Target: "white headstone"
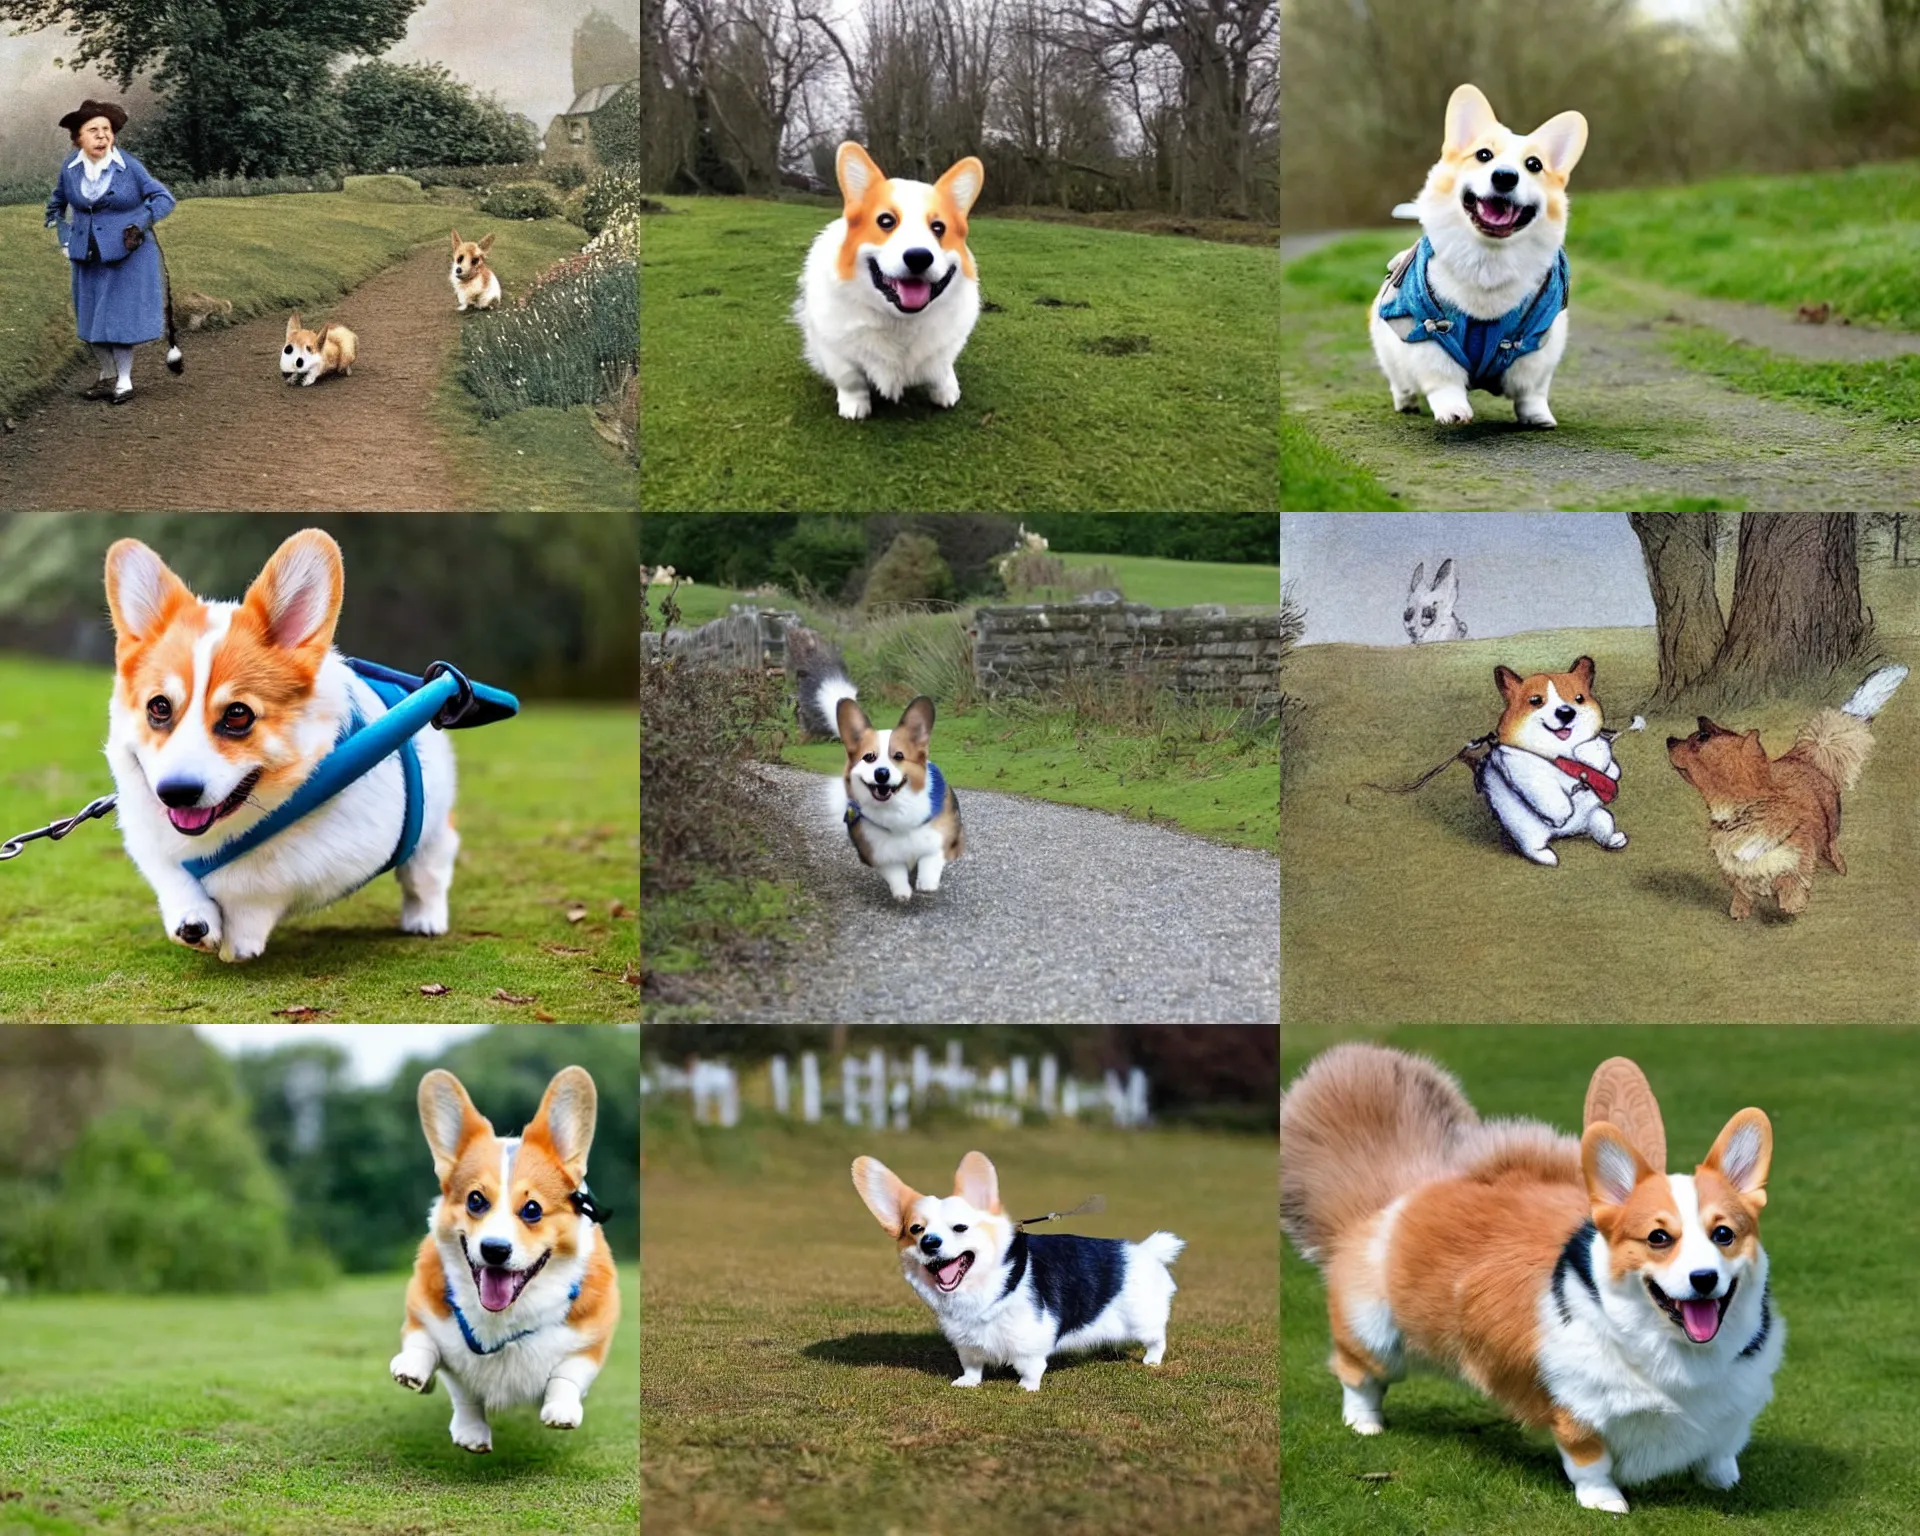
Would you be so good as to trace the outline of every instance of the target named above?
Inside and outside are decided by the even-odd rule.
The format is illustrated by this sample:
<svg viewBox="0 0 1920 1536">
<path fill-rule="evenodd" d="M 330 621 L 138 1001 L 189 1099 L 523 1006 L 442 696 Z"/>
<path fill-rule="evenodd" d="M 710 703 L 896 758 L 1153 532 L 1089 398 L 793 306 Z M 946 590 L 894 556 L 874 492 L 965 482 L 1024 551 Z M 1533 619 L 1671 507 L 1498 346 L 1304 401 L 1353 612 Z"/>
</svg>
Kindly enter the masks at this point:
<svg viewBox="0 0 1920 1536">
<path fill-rule="evenodd" d="M 843 1118 L 846 1124 L 856 1126 L 860 1124 L 861 1118 L 859 1099 L 859 1064 L 851 1055 L 842 1057 L 842 1079 Z"/>
<path fill-rule="evenodd" d="M 867 1065 L 870 1112 L 869 1124 L 876 1130 L 887 1125 L 887 1073 L 885 1057 L 880 1049 L 876 1048 L 870 1052 Z"/>
<path fill-rule="evenodd" d="M 770 1058 L 769 1066 L 772 1094 L 776 1113 L 784 1118 L 790 1114 L 790 1086 L 787 1060 L 784 1055 L 776 1054 Z"/>
<path fill-rule="evenodd" d="M 1143 1126 L 1148 1120 L 1148 1086 L 1146 1076 L 1142 1069 L 1135 1067 L 1130 1070 L 1127 1087 L 1128 1116 L 1130 1125 Z"/>
<path fill-rule="evenodd" d="M 1027 1100 L 1029 1088 L 1029 1072 L 1027 1059 L 1022 1056 L 1015 1056 L 1011 1062 L 1011 1093 L 1015 1102 L 1024 1104 Z"/>
<path fill-rule="evenodd" d="M 924 1100 L 929 1086 L 931 1067 L 929 1055 L 924 1046 L 916 1045 L 913 1049 L 911 1058 L 912 1094 L 916 1100 Z"/>
<path fill-rule="evenodd" d="M 802 1095 L 802 1115 L 805 1122 L 810 1124 L 818 1123 L 821 1117 L 821 1089 L 818 1062 L 814 1053 L 809 1051 L 802 1054 L 801 1061 Z"/>
<path fill-rule="evenodd" d="M 1043 1110 L 1050 1115 L 1056 1112 L 1058 1092 L 1058 1066 L 1055 1056 L 1047 1055 L 1041 1058 L 1039 1080 L 1040 1103 Z"/>
</svg>

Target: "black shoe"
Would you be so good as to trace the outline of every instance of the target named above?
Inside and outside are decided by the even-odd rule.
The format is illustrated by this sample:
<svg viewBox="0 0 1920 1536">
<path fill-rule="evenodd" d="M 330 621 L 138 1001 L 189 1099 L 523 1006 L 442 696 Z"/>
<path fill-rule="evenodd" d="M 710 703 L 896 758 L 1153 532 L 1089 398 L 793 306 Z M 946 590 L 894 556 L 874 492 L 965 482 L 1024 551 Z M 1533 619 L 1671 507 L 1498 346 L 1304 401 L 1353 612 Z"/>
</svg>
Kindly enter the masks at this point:
<svg viewBox="0 0 1920 1536">
<path fill-rule="evenodd" d="M 87 400 L 102 400 L 110 398 L 116 386 L 116 381 L 112 378 L 97 380 L 79 393 L 81 398 Z"/>
<path fill-rule="evenodd" d="M 134 390 L 130 387 L 123 391 L 116 389 L 110 398 L 113 405 L 117 406 L 130 402 L 134 395 Z"/>
</svg>

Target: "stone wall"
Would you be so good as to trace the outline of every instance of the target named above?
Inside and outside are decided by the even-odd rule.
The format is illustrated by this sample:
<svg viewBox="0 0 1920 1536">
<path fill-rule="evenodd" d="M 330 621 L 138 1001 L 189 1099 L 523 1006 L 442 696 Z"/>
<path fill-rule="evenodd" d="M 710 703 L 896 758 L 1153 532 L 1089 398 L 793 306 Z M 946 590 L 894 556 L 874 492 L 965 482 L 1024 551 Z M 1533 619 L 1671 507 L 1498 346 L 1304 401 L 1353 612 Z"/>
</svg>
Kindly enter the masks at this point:
<svg viewBox="0 0 1920 1536">
<path fill-rule="evenodd" d="M 661 655 L 687 657 L 693 664 L 751 670 L 757 668 L 775 671 L 784 670 L 786 647 L 785 634 L 788 624 L 798 622 L 798 615 L 790 611 L 749 609 L 734 612 L 692 629 L 674 628 L 661 635 L 650 631 L 643 636 L 648 660 Z"/>
<path fill-rule="evenodd" d="M 1279 614 L 1230 615 L 1222 605 L 1156 610 L 1142 603 L 1096 601 L 979 608 L 974 613 L 974 672 L 988 694 L 1035 692 L 1058 687 L 1071 675 L 1143 673 L 1170 686 L 1179 695 L 1208 702 L 1263 709 L 1278 707 L 1282 627 Z"/>
</svg>

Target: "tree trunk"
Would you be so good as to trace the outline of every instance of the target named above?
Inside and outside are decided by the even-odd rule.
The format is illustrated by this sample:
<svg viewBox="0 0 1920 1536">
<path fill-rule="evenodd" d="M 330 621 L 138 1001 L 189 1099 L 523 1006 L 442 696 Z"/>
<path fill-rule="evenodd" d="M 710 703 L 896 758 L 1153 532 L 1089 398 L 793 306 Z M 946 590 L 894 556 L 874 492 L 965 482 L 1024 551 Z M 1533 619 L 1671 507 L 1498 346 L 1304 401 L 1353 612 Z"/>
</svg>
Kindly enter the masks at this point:
<svg viewBox="0 0 1920 1536">
<path fill-rule="evenodd" d="M 1734 595 L 1724 646 L 1713 670 L 1713 681 L 1733 685 L 1734 693 L 1758 696 L 1780 693 L 1808 683 L 1822 683 L 1858 656 L 1870 628 L 1861 598 L 1857 519 L 1854 514 L 1750 513 L 1742 514 Z"/>
<path fill-rule="evenodd" d="M 1670 703 L 1709 672 L 1725 640 L 1725 626 L 1715 592 L 1716 516 L 1709 513 L 1634 513 L 1629 519 L 1643 550 L 1656 617 L 1659 654 L 1658 703 Z"/>
</svg>

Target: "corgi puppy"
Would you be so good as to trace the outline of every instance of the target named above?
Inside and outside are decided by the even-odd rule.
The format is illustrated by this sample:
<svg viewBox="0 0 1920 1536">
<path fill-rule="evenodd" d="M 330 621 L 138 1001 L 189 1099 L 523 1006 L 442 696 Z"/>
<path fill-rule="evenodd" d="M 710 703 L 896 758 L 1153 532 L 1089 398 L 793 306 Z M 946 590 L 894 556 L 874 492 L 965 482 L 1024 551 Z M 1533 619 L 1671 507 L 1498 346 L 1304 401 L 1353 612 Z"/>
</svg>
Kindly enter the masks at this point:
<svg viewBox="0 0 1920 1536">
<path fill-rule="evenodd" d="M 279 365 L 284 384 L 311 386 L 329 374 L 349 376 L 357 356 L 357 337 L 349 328 L 329 321 L 317 332 L 303 329 L 299 312 L 295 311 L 288 321 Z"/>
<path fill-rule="evenodd" d="M 870 415 L 872 391 L 895 403 L 909 386 L 924 385 L 936 406 L 951 408 L 962 392 L 953 366 L 980 313 L 977 270 L 966 241 L 967 217 L 984 183 L 982 161 L 969 155 L 947 170 L 934 185 L 886 176 L 859 143 L 844 142 L 837 152 L 837 173 L 846 211 L 818 235 L 806 259 L 792 316 L 803 332 L 805 361 L 836 388 L 839 416 L 853 421 Z"/>
<path fill-rule="evenodd" d="M 1417 246 L 1396 258 L 1370 309 L 1369 334 L 1397 411 L 1417 413 L 1422 397 L 1442 426 L 1471 422 L 1469 388 L 1504 394 L 1514 402 L 1516 420 L 1525 427 L 1552 428 L 1558 423 L 1548 407 L 1549 387 L 1568 340 L 1567 271 L 1563 250 L 1568 213 L 1567 181 L 1585 148 L 1589 127 L 1580 112 L 1562 112 L 1525 136 L 1500 125 L 1486 96 L 1470 83 L 1456 88 L 1447 107 L 1442 152 L 1413 208 L 1425 233 Z"/>
<path fill-rule="evenodd" d="M 1836 844 L 1841 818 L 1841 793 L 1853 788 L 1873 746 L 1870 723 L 1907 675 L 1908 668 L 1895 664 L 1874 671 L 1839 710 L 1821 710 L 1800 729 L 1792 749 L 1769 761 L 1757 729 L 1733 732 L 1700 715 L 1696 734 L 1666 740 L 1671 764 L 1706 800 L 1710 821 L 1709 846 L 1732 893 L 1729 915 L 1736 921 L 1749 917 L 1757 901 L 1772 898 L 1783 915 L 1796 915 L 1808 906 L 1814 872 L 1821 864 L 1844 876 L 1847 865 Z"/>
<path fill-rule="evenodd" d="M 574 1429 L 583 1421 L 583 1400 L 604 1363 L 621 1311 L 614 1267 L 586 1186 L 586 1166 L 598 1109 L 594 1081 L 583 1068 L 569 1065 L 551 1079 L 532 1122 L 519 1137 L 498 1137 L 451 1072 L 435 1069 L 422 1078 L 416 1098 L 440 1186 L 407 1290 L 401 1348 L 389 1365 L 393 1380 L 413 1391 L 430 1392 L 437 1374 L 445 1380 L 453 1408 L 449 1434 L 456 1445 L 479 1454 L 493 1449 L 488 1413 L 538 1400 L 542 1425 Z"/>
<path fill-rule="evenodd" d="M 455 228 L 451 233 L 452 259 L 450 282 L 455 294 L 457 308 L 461 313 L 471 309 L 486 310 L 495 307 L 501 300 L 501 289 L 497 276 L 486 261 L 496 239 L 492 233 L 477 242 L 463 241 Z"/>
<path fill-rule="evenodd" d="M 988 1365 L 1011 1365 L 1026 1391 L 1038 1391 L 1051 1354 L 1112 1344 L 1143 1343 L 1146 1366 L 1162 1363 L 1174 1283 L 1168 1270 L 1186 1244 L 1170 1232 L 1158 1231 L 1140 1242 L 1067 1236 L 1029 1236 L 1001 1210 L 995 1169 L 985 1154 L 970 1150 L 957 1167 L 953 1196 L 944 1199 L 912 1190 L 876 1159 L 863 1156 L 852 1163 L 853 1184 L 867 1207 L 898 1244 L 902 1275 L 931 1310 L 960 1357 L 961 1373 L 952 1386 L 977 1387 Z"/>
<path fill-rule="evenodd" d="M 1773 1142 L 1769 1118 L 1756 1107 L 1735 1112 L 1692 1174 L 1668 1173 L 1619 1126 L 1597 1119 L 1577 1141 L 1533 1120 L 1480 1121 L 1455 1080 L 1429 1060 L 1368 1043 L 1339 1045 L 1311 1062 L 1282 1099 L 1282 1228 L 1324 1276 L 1344 1421 L 1362 1436 L 1383 1432 L 1382 1399 L 1413 1356 L 1448 1365 L 1528 1427 L 1550 1429 L 1580 1506 L 1625 1513 L 1621 1488 L 1687 1468 L 1710 1489 L 1733 1487 L 1754 1420 L 1769 1401 L 1784 1345 L 1784 1323 L 1772 1301 L 1759 1227 Z"/>
<path fill-rule="evenodd" d="M 331 647 L 345 582 L 341 551 L 326 532 L 309 528 L 284 541 L 239 603 L 199 599 L 146 544 L 123 538 L 107 551 L 104 583 L 116 638 L 116 670 L 106 750 L 118 793 L 118 815 L 127 852 L 157 895 L 164 930 L 172 941 L 235 961 L 258 957 L 282 916 L 323 906 L 357 889 L 383 867 L 399 844 L 408 804 L 402 765 L 393 755 L 307 815 L 201 880 L 184 866 L 247 831 L 291 796 L 333 749 L 356 711 L 368 722 L 387 712 L 383 702 Z M 413 738 L 423 780 L 422 833 L 412 856 L 395 870 L 403 893 L 400 927 L 406 933 L 438 936 L 448 929 L 448 894 L 459 844 L 451 819 L 455 788 L 454 760 L 444 732 L 426 728 Z"/>
<path fill-rule="evenodd" d="M 1625 848 L 1629 838 L 1616 828 L 1609 806 L 1617 794 L 1620 768 L 1614 760 L 1599 701 L 1593 691 L 1594 662 L 1583 655 L 1563 674 L 1536 673 L 1524 678 L 1505 666 L 1496 666 L 1493 678 L 1505 704 L 1490 752 L 1474 766 L 1476 785 L 1517 850 L 1536 864 L 1557 865 L 1558 857 L 1548 844 L 1556 839 L 1585 835 L 1605 849 Z"/>
</svg>

